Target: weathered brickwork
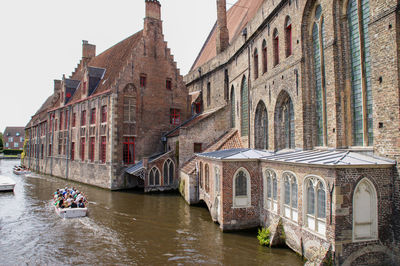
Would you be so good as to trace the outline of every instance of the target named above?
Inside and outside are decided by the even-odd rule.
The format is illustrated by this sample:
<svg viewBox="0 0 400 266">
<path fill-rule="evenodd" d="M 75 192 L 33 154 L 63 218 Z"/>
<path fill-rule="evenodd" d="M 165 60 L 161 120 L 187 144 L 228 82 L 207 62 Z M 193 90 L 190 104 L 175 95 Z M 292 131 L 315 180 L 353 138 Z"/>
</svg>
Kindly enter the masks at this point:
<svg viewBox="0 0 400 266">
<path fill-rule="evenodd" d="M 24 163 L 32 170 L 113 190 L 138 186 L 138 180 L 124 173 L 127 167 L 147 157 L 166 151 L 161 136 L 189 117 L 190 111 L 188 92 L 172 55 L 163 37 L 160 5 L 158 1 L 146 0 L 146 16 L 144 20 L 144 29 L 126 39 L 100 54 L 96 55 L 96 47 L 84 40 L 82 48 L 82 59 L 69 79 L 64 76 L 61 81 L 55 81 L 54 93 L 43 105 L 25 128 L 30 138 L 27 149 L 27 156 Z M 177 180 L 170 187 L 177 188 Z M 170 117 L 173 109 L 175 117 Z"/>
</svg>

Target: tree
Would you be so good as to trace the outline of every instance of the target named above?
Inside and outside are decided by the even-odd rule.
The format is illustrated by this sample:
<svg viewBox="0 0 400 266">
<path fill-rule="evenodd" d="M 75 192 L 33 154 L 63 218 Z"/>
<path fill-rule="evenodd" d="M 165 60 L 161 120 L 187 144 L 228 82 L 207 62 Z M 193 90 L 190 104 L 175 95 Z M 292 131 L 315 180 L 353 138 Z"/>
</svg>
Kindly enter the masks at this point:
<svg viewBox="0 0 400 266">
<path fill-rule="evenodd" d="M 4 150 L 3 149 L 3 135 L 0 131 L 0 151 Z"/>
</svg>

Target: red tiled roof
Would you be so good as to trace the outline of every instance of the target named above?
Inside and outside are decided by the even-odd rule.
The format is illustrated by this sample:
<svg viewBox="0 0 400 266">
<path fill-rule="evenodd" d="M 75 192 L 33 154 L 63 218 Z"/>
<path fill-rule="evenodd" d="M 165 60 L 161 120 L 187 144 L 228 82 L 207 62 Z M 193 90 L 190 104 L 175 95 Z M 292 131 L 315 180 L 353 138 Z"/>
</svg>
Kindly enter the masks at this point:
<svg viewBox="0 0 400 266">
<path fill-rule="evenodd" d="M 135 34 L 122 41 L 90 60 L 88 66 L 107 69 L 106 70 L 105 74 L 92 96 L 99 95 L 104 92 L 110 89 L 110 86 L 115 80 L 122 69 L 127 63 L 127 61 L 133 50 L 142 36 L 143 31 L 140 31 Z M 82 68 L 80 64 L 77 71 L 72 75 L 71 79 L 76 80 L 81 80 L 83 75 Z M 74 95 L 70 101 L 70 103 L 75 103 L 81 100 L 80 94 L 81 86 L 77 90 Z"/>
<path fill-rule="evenodd" d="M 229 33 L 229 40 L 230 44 L 234 40 L 239 36 L 241 32 L 250 20 L 254 17 L 264 0 L 238 0 L 236 4 L 230 8 L 227 12 L 227 25 Z M 210 60 L 216 56 L 216 26 L 214 26 L 197 58 L 196 59 L 191 69 L 191 71 L 199 67 Z"/>
</svg>

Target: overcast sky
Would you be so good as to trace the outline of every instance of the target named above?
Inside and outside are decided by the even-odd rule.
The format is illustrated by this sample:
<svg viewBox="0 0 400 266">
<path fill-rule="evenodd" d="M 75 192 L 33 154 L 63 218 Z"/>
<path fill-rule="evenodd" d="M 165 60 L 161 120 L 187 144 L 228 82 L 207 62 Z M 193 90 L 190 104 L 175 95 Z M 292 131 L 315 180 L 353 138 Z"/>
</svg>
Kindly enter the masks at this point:
<svg viewBox="0 0 400 266">
<path fill-rule="evenodd" d="M 96 46 L 98 54 L 143 28 L 143 20 L 145 12 L 145 0 L 139 0 L 31 0 L 1 0 L 0 5 L 0 81 L 1 100 L 0 107 L 0 131 L 4 132 L 5 126 L 25 126 L 33 115 L 52 92 L 54 79 L 61 79 L 64 73 L 68 77 L 77 65 L 81 57 L 82 40 L 87 40 Z M 183 75 L 188 72 L 216 20 L 216 0 L 160 0 L 162 7 L 163 28 L 165 37 Z M 227 2 L 233 3 L 237 0 L 232 0 Z"/>
</svg>

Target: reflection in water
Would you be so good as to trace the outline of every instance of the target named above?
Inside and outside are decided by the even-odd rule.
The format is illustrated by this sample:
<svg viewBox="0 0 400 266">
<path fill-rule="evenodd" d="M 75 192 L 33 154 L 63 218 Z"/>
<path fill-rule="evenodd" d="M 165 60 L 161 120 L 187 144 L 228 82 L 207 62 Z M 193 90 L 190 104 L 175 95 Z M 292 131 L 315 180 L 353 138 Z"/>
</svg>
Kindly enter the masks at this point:
<svg viewBox="0 0 400 266">
<path fill-rule="evenodd" d="M 247 264 L 302 265 L 301 259 L 290 250 L 262 248 L 258 244 L 255 232 L 245 233 L 222 233 L 216 224 L 212 223 L 208 211 L 204 208 L 188 206 L 178 194 L 144 194 L 136 192 L 113 192 L 48 176 L 26 177 L 13 175 L 12 168 L 18 161 L 0 161 L 0 174 L 12 177 L 17 183 L 14 193 L 0 193 L 0 262 L 8 265 L 21 264 L 151 264 L 224 264 L 230 265 Z M 75 219 L 61 219 L 55 214 L 51 201 L 51 194 L 58 188 L 66 185 L 75 186 L 86 193 L 89 203 L 89 217 Z"/>
</svg>

